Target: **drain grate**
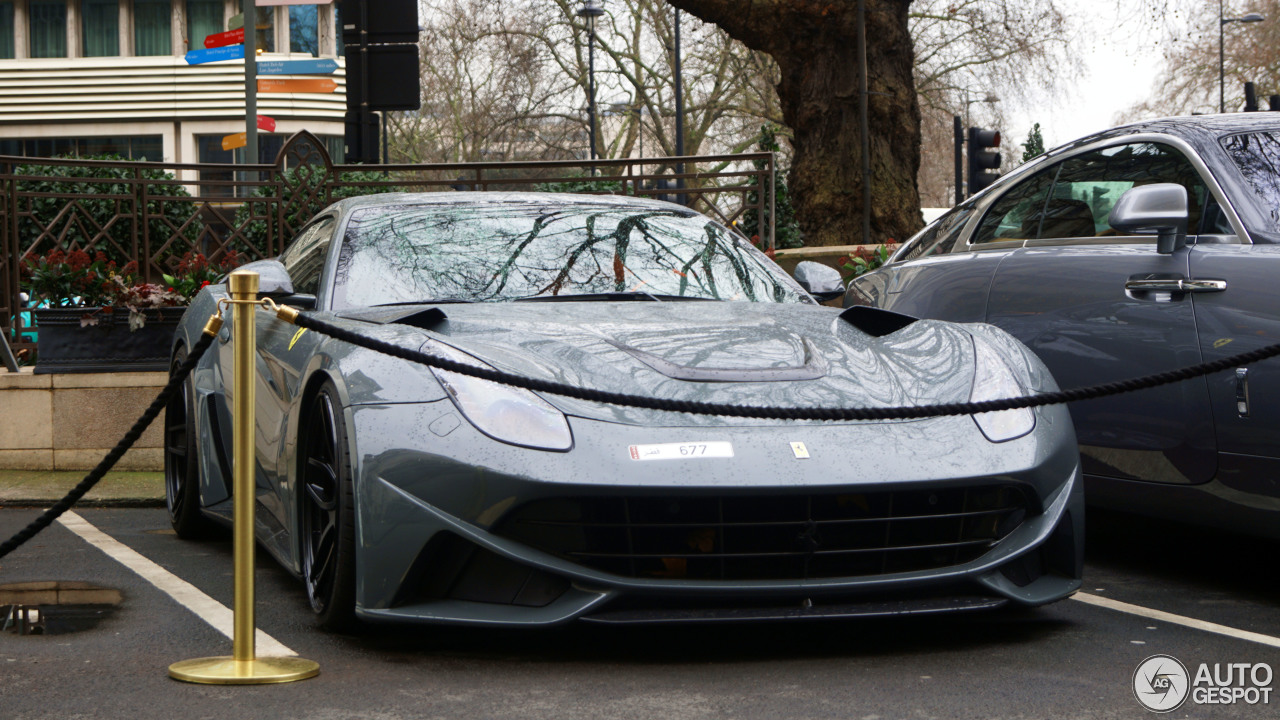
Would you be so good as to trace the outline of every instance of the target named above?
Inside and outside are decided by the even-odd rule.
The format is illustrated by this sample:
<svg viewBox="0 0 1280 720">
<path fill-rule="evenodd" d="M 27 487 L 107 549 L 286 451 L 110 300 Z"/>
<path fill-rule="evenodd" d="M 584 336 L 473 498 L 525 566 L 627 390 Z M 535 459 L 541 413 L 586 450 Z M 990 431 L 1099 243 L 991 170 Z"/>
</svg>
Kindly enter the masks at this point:
<svg viewBox="0 0 1280 720">
<path fill-rule="evenodd" d="M 118 590 L 75 581 L 42 581 L 0 585 L 0 631 L 15 633 L 21 635 L 59 635 L 91 629 L 111 614 L 122 601 L 122 594 Z"/>
</svg>

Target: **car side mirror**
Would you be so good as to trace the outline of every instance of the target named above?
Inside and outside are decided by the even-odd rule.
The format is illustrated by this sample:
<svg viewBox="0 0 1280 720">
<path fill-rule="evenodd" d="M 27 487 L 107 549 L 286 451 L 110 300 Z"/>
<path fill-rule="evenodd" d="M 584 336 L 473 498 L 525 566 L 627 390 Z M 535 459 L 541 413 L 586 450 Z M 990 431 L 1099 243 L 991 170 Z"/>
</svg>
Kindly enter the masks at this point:
<svg viewBox="0 0 1280 720">
<path fill-rule="evenodd" d="M 800 261 L 793 272 L 793 277 L 807 292 L 819 300 L 825 302 L 841 296 L 844 292 L 843 280 L 838 270 L 823 264 L 811 261 Z"/>
<path fill-rule="evenodd" d="M 1159 183 L 1132 188 L 1123 194 L 1110 213 L 1109 224 L 1119 232 L 1129 234 L 1157 234 L 1157 253 L 1169 255 L 1185 245 L 1188 225 L 1188 209 L 1187 191 L 1183 186 L 1171 183 Z"/>
<path fill-rule="evenodd" d="M 277 260 L 268 259 L 253 262 L 240 266 L 237 270 L 256 272 L 259 276 L 259 296 L 277 298 L 285 296 L 295 295 L 291 279 L 284 265 Z"/>
</svg>

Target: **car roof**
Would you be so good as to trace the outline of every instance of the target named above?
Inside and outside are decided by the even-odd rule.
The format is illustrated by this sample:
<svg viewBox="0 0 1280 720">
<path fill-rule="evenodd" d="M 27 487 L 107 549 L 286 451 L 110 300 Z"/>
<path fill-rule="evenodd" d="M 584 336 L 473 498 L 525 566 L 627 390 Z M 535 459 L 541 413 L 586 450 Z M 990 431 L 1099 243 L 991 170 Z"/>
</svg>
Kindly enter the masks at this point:
<svg viewBox="0 0 1280 720">
<path fill-rule="evenodd" d="M 441 191 L 437 192 L 405 192 L 381 193 L 344 199 L 335 203 L 331 207 L 347 212 L 356 209 L 388 206 L 421 205 L 540 204 L 547 204 L 675 211 L 692 216 L 698 214 L 684 206 L 654 199 L 623 195 L 540 192 L 460 191 Z"/>
<path fill-rule="evenodd" d="M 1222 137 L 1240 133 L 1273 130 L 1280 130 L 1280 113 L 1270 112 L 1256 112 L 1168 117 L 1144 120 L 1118 126 L 1087 135 L 1054 148 L 1047 155 L 1054 156 L 1094 142 L 1137 134 L 1154 133 L 1170 135 L 1184 139 L 1194 146 L 1200 147 L 1215 142 Z"/>
</svg>

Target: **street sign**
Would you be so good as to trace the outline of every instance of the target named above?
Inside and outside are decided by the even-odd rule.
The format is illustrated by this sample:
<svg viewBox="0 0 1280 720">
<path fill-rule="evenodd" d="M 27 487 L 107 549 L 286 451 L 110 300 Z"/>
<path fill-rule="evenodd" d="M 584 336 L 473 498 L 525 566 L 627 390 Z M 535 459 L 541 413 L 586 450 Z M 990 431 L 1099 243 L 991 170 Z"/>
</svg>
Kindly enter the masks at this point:
<svg viewBox="0 0 1280 720">
<path fill-rule="evenodd" d="M 204 39 L 204 44 L 205 48 L 215 48 L 244 43 L 245 32 L 243 28 L 228 31 L 209 35 Z"/>
<path fill-rule="evenodd" d="M 244 25 L 244 16 L 242 12 L 231 17 L 228 21 L 228 30 L 242 29 Z"/>
<path fill-rule="evenodd" d="M 326 78 L 308 78 L 306 79 L 259 79 L 257 89 L 259 93 L 333 93 L 337 88 L 337 84 L 334 80 Z"/>
<path fill-rule="evenodd" d="M 257 74 L 262 75 L 326 75 L 334 73 L 338 66 L 335 59 L 309 59 L 307 60 L 259 60 L 257 64 Z"/>
<path fill-rule="evenodd" d="M 257 115 L 257 128 L 266 132 L 274 132 L 276 128 L 276 120 L 270 117 L 261 115 Z"/>
<path fill-rule="evenodd" d="M 221 145 L 224 151 L 229 151 L 247 146 L 247 133 L 242 132 L 229 135 L 223 137 Z"/>
<path fill-rule="evenodd" d="M 219 61 L 244 59 L 244 45 L 240 44 L 208 49 L 199 49 L 190 51 L 184 56 L 187 63 L 193 65 Z"/>
</svg>

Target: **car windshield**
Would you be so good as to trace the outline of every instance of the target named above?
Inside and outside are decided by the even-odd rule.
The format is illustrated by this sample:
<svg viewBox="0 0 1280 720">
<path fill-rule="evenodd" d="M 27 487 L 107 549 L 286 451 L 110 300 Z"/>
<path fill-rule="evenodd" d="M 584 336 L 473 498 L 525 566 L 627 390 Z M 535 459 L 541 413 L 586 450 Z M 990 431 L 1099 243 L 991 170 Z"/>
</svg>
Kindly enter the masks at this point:
<svg viewBox="0 0 1280 720">
<path fill-rule="evenodd" d="M 1222 138 L 1221 143 L 1255 194 L 1255 207 L 1259 210 L 1266 225 L 1264 231 L 1270 233 L 1280 233 L 1280 132 L 1271 131 L 1235 135 Z"/>
<path fill-rule="evenodd" d="M 384 206 L 356 210 L 347 226 L 336 274 L 334 308 L 347 308 L 419 301 L 467 301 L 484 302 L 581 296 L 585 299 L 613 299 L 623 292 L 643 301 L 676 298 L 763 302 L 811 302 L 807 295 L 758 251 L 738 239 L 731 231 L 699 214 L 680 208 L 553 202 L 496 202 Z"/>
</svg>

